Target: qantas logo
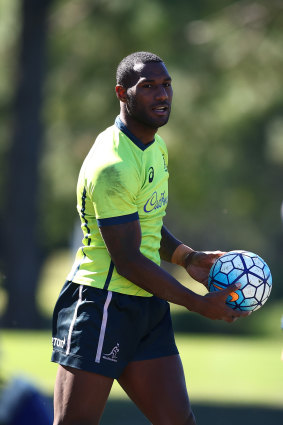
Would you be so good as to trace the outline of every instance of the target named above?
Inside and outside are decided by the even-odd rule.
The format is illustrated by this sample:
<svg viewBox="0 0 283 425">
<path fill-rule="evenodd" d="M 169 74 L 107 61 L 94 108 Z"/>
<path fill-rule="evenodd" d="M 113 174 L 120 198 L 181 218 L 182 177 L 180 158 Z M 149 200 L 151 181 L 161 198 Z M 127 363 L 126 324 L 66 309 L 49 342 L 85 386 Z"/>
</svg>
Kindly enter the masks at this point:
<svg viewBox="0 0 283 425">
<path fill-rule="evenodd" d="M 165 196 L 165 191 L 160 194 L 160 196 L 159 197 L 156 191 L 150 196 L 150 197 L 147 201 L 144 206 L 144 211 L 147 213 L 149 213 L 156 209 L 158 209 L 162 207 L 162 206 L 166 206 L 168 202 L 168 196 Z"/>
</svg>

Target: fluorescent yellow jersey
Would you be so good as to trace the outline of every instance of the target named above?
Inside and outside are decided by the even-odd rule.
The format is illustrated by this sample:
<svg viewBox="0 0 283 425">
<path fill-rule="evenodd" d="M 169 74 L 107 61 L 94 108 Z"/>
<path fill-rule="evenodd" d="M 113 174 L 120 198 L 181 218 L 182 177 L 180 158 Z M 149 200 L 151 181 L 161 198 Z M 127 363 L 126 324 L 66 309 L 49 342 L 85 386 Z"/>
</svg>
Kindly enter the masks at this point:
<svg viewBox="0 0 283 425">
<path fill-rule="evenodd" d="M 154 140 L 150 144 L 145 145 L 131 133 L 118 117 L 114 125 L 108 128 L 98 136 L 83 164 L 79 176 L 77 190 L 77 208 L 80 216 L 83 233 L 83 246 L 78 249 L 73 267 L 67 279 L 76 283 L 92 286 L 130 295 L 145 296 L 152 295 L 118 274 L 99 231 L 99 227 L 139 220 L 141 228 L 142 238 L 140 250 L 143 255 L 159 265 L 160 261 L 159 253 L 161 234 L 161 229 L 168 199 L 168 157 L 166 145 L 160 136 L 156 135 Z"/>
</svg>

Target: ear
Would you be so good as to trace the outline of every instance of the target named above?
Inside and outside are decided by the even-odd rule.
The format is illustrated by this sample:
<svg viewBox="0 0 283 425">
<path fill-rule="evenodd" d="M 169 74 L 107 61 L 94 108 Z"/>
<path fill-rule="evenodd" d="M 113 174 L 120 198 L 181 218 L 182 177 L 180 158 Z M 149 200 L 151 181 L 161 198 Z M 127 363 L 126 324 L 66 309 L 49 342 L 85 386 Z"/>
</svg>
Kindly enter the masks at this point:
<svg viewBox="0 0 283 425">
<path fill-rule="evenodd" d="M 123 86 L 119 85 L 116 85 L 115 89 L 117 98 L 122 102 L 126 102 L 127 95 L 126 94 L 126 90 Z"/>
</svg>

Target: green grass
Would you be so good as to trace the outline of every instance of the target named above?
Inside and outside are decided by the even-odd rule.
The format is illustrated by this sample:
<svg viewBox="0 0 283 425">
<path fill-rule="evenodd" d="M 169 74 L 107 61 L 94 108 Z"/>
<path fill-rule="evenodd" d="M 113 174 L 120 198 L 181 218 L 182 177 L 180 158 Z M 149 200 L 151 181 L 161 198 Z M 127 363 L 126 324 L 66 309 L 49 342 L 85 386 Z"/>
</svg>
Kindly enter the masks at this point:
<svg viewBox="0 0 283 425">
<path fill-rule="evenodd" d="M 283 341 L 275 340 L 232 337 L 198 336 L 177 338 L 183 362 L 188 386 L 193 400 L 204 402 L 216 401 L 219 403 L 254 404 L 283 407 L 283 363 L 280 358 Z"/>
<path fill-rule="evenodd" d="M 181 307 L 172 306 L 172 312 L 177 326 L 180 315 L 185 315 L 181 318 L 183 324 L 187 325 L 184 333 L 175 335 L 183 363 L 191 400 L 195 403 L 207 403 L 216 402 L 220 404 L 251 404 L 283 408 L 283 362 L 280 358 L 283 347 L 283 333 L 280 329 L 280 318 L 283 313 L 283 303 L 271 299 L 261 311 L 253 314 L 249 317 L 232 325 L 223 324 L 222 326 L 227 335 L 207 334 L 191 334 L 193 324 L 199 319 L 196 315 L 185 313 Z M 36 384 L 47 394 L 52 395 L 57 366 L 50 362 L 51 348 L 51 331 L 14 331 L 2 330 L 0 336 L 0 351 L 1 355 L 0 376 L 7 380 L 15 376 L 23 376 Z M 38 301 L 44 315 L 50 318 L 56 299 L 71 265 L 71 258 L 68 251 L 64 250 L 55 253 L 48 258 L 42 271 L 38 296 Z M 178 267 L 176 277 L 185 284 L 196 285 L 190 289 L 201 291 L 195 282 L 188 282 L 188 277 Z M 112 399 L 125 399 L 125 395 L 116 383 L 111 394 Z M 207 332 L 218 330 L 212 327 L 214 322 L 205 320 L 201 328 Z M 5 298 L 1 292 L 0 296 L 3 300 L 2 305 L 0 300 L 0 311 L 5 306 Z M 243 334 L 243 326 L 248 331 L 246 335 L 238 336 L 237 329 Z M 234 331 L 235 335 L 231 336 Z"/>
<path fill-rule="evenodd" d="M 177 343 L 181 354 L 190 395 L 193 402 L 217 402 L 234 404 L 257 404 L 263 406 L 283 407 L 283 363 L 280 359 L 281 350 L 283 346 L 283 339 L 268 338 L 260 339 L 254 338 L 199 335 L 190 335 L 186 336 L 177 336 Z M 50 332 L 28 331 L 9 331 L 3 330 L 1 334 L 1 374 L 6 380 L 19 375 L 27 378 L 48 394 L 52 395 L 57 366 L 50 362 L 51 344 L 51 337 Z M 111 394 L 111 398 L 125 398 L 124 393 L 116 383 Z"/>
</svg>

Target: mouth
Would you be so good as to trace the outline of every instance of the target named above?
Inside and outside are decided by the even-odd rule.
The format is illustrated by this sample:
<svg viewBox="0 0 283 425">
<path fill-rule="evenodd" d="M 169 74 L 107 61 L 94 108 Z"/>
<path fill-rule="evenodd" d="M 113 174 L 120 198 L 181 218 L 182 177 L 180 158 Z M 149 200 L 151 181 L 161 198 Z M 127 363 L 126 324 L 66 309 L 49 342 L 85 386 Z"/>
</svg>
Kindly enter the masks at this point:
<svg viewBox="0 0 283 425">
<path fill-rule="evenodd" d="M 156 114 L 161 115 L 165 115 L 167 114 L 169 110 L 169 106 L 167 104 L 165 105 L 157 105 L 152 108 L 152 109 Z"/>
</svg>

